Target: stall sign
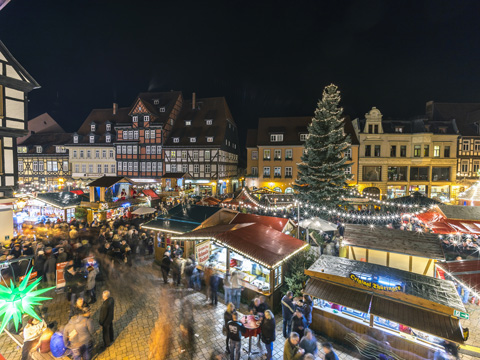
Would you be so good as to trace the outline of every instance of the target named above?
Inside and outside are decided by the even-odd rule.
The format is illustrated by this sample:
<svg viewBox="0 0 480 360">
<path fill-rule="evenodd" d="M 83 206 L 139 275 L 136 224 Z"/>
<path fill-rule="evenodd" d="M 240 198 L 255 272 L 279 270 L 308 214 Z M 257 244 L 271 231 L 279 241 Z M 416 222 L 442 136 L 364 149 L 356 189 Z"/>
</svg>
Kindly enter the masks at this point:
<svg viewBox="0 0 480 360">
<path fill-rule="evenodd" d="M 66 286 L 66 282 L 64 276 L 64 268 L 66 267 L 67 263 L 68 262 L 63 262 L 61 263 L 57 263 L 56 266 L 56 287 L 57 289 L 62 288 Z"/>
<path fill-rule="evenodd" d="M 374 289 L 379 290 L 391 292 L 395 292 L 402 291 L 402 286 L 400 285 L 390 285 L 382 284 L 376 281 L 362 279 L 356 275 L 352 273 L 351 273 L 349 277 L 353 281 L 358 284 Z"/>
<path fill-rule="evenodd" d="M 469 318 L 469 314 L 456 310 L 454 310 L 454 316 L 455 316 L 459 318 L 468 320 Z"/>
<path fill-rule="evenodd" d="M 38 273 L 36 272 L 32 272 L 29 277 L 28 284 L 32 283 L 37 277 Z M 26 276 L 27 275 L 19 277 L 19 281 L 22 282 Z"/>
<path fill-rule="evenodd" d="M 210 256 L 210 252 L 211 244 L 210 240 L 208 240 L 196 245 L 196 252 L 197 260 L 198 264 L 202 265 L 208 260 Z"/>
</svg>

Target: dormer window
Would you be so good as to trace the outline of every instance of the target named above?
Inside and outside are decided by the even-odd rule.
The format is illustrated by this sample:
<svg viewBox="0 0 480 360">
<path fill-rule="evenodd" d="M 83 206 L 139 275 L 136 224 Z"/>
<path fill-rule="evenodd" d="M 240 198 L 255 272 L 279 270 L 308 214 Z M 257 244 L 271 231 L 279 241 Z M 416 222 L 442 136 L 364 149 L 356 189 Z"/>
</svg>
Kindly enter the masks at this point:
<svg viewBox="0 0 480 360">
<path fill-rule="evenodd" d="M 93 122 L 91 125 L 91 132 L 95 132 L 96 126 Z"/>
<path fill-rule="evenodd" d="M 132 117 L 132 121 L 135 123 L 139 122 L 138 121 L 138 115 L 137 117 L 136 115 Z"/>
<path fill-rule="evenodd" d="M 17 153 L 27 153 L 27 147 L 23 146 L 19 146 L 18 148 L 17 146 Z"/>
<path fill-rule="evenodd" d="M 36 146 L 36 153 L 42 153 L 42 146 Z"/>
<path fill-rule="evenodd" d="M 403 133 L 404 128 L 402 127 L 404 126 L 395 126 L 395 133 Z"/>
<path fill-rule="evenodd" d="M 447 128 L 445 127 L 439 127 L 438 130 L 440 134 L 446 134 L 447 132 Z"/>
<path fill-rule="evenodd" d="M 191 120 L 185 120 L 185 126 L 191 126 L 192 122 Z"/>
<path fill-rule="evenodd" d="M 190 137 L 190 143 L 195 143 L 196 141 L 196 137 Z"/>
<path fill-rule="evenodd" d="M 206 121 L 206 125 L 212 125 L 213 120 L 211 119 L 207 119 Z"/>
<path fill-rule="evenodd" d="M 56 153 L 65 153 L 66 151 L 65 147 L 63 146 L 56 146 Z"/>
<path fill-rule="evenodd" d="M 160 107 L 159 110 L 162 114 L 163 113 L 166 111 L 165 107 Z"/>
<path fill-rule="evenodd" d="M 89 141 L 90 143 L 94 143 L 95 141 L 95 136 L 94 135 L 90 135 L 89 137 Z"/>
<path fill-rule="evenodd" d="M 111 141 L 111 135 L 106 135 L 106 140 L 105 138 L 106 143 L 110 143 Z"/>
<path fill-rule="evenodd" d="M 78 143 L 78 136 L 74 136 L 73 138 L 73 142 L 76 143 Z"/>
<path fill-rule="evenodd" d="M 159 99 L 155 99 L 153 100 L 154 104 L 154 105 L 158 105 L 159 103 Z"/>
<path fill-rule="evenodd" d="M 211 143 L 212 141 L 213 143 L 213 137 L 207 137 L 207 142 Z"/>
<path fill-rule="evenodd" d="M 173 140 L 174 143 L 179 143 L 179 137 L 174 137 Z"/>
<path fill-rule="evenodd" d="M 108 123 L 106 125 L 106 131 L 111 131 L 111 125 L 112 124 Z"/>
<path fill-rule="evenodd" d="M 282 142 L 283 140 L 283 134 L 271 134 L 270 137 L 270 141 L 273 142 Z"/>
<path fill-rule="evenodd" d="M 308 138 L 308 133 L 304 133 L 300 134 L 300 141 L 306 141 Z"/>
<path fill-rule="evenodd" d="M 144 118 L 144 122 L 149 122 L 150 118 L 150 116 L 149 115 L 145 115 Z"/>
</svg>

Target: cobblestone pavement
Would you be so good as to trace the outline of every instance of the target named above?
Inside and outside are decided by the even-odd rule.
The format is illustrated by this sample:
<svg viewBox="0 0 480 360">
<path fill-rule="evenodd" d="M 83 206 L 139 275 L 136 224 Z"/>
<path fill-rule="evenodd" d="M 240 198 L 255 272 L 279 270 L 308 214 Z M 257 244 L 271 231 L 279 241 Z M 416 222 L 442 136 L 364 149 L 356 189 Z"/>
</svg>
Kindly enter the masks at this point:
<svg viewBox="0 0 480 360">
<path fill-rule="evenodd" d="M 223 314 L 225 307 L 223 303 L 219 303 L 216 308 L 206 303 L 205 294 L 192 291 L 175 289 L 170 285 L 164 285 L 158 268 L 150 263 L 144 263 L 133 272 L 127 274 L 122 278 L 111 280 L 108 284 L 115 301 L 115 317 L 114 322 L 115 342 L 107 349 L 102 352 L 101 329 L 98 324 L 99 308 L 101 304 L 101 291 L 107 288 L 104 283 L 97 284 L 98 300 L 92 307 L 92 315 L 95 325 L 95 359 L 101 360 L 110 359 L 138 359 L 144 360 L 149 358 L 149 347 L 152 329 L 155 337 L 154 344 L 160 343 L 165 334 L 177 333 L 181 319 L 183 315 L 179 299 L 187 299 L 191 302 L 195 329 L 196 348 L 192 360 L 210 360 L 212 353 L 222 353 L 225 348 L 225 338 L 222 334 Z M 45 314 L 47 321 L 58 321 L 59 326 L 67 324 L 68 319 L 68 304 L 63 293 L 57 295 L 52 292 L 53 299 L 45 303 Z M 16 360 L 21 358 L 21 349 L 3 333 L 0 337 L 0 353 L 8 360 Z M 168 343 L 171 347 L 171 352 L 163 358 L 174 360 L 187 359 L 186 352 L 182 352 L 179 340 L 174 336 Z M 277 339 L 274 344 L 274 359 L 283 359 L 283 349 L 284 339 L 281 332 L 281 317 L 277 321 Z M 337 354 L 341 360 L 360 359 L 354 352 L 341 346 L 334 344 Z M 242 346 L 247 347 L 248 340 L 244 338 Z M 251 358 L 255 360 L 261 359 L 260 354 Z M 241 313 L 246 312 L 246 308 L 240 308 Z M 256 351 L 256 339 L 252 348 Z M 243 354 L 241 359 L 247 359 L 247 355 Z M 319 341 L 325 340 L 319 337 Z M 155 327 L 158 319 L 159 324 Z"/>
</svg>

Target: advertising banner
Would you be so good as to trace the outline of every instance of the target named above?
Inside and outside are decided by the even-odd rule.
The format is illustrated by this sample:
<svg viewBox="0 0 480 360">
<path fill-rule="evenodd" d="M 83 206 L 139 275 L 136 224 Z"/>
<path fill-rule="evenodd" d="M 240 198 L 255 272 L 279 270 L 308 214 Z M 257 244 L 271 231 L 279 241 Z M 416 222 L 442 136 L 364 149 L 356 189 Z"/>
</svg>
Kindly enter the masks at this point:
<svg viewBox="0 0 480 360">
<path fill-rule="evenodd" d="M 210 240 L 208 240 L 196 245 L 196 252 L 197 264 L 202 265 L 209 259 L 210 255 Z"/>
<path fill-rule="evenodd" d="M 63 262 L 61 263 L 57 263 L 56 266 L 56 288 L 58 289 L 62 288 L 66 286 L 66 282 L 64 276 L 64 268 L 66 267 L 67 263 L 68 262 Z"/>
</svg>

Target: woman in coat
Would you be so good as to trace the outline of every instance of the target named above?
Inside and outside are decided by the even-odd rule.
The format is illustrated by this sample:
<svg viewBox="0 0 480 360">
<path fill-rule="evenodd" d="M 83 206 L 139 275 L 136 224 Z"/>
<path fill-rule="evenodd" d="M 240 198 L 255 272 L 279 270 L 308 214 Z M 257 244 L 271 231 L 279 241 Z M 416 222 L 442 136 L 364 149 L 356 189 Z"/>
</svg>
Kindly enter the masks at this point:
<svg viewBox="0 0 480 360">
<path fill-rule="evenodd" d="M 227 304 L 226 312 L 225 310 L 224 315 L 224 333 L 226 336 L 226 351 L 228 355 L 230 353 L 229 344 L 228 328 L 227 327 L 229 322 L 233 319 L 232 315 L 235 310 L 235 306 L 231 302 Z"/>
<path fill-rule="evenodd" d="M 302 308 L 305 319 L 307 323 L 307 327 L 311 327 L 310 326 L 312 322 L 312 310 L 313 302 L 310 296 L 306 294 L 304 294 L 303 297 L 303 308 Z"/>
<path fill-rule="evenodd" d="M 270 310 L 265 310 L 264 317 L 260 326 L 261 330 L 261 340 L 265 345 L 267 353 L 266 360 L 272 360 L 273 344 L 275 340 L 275 333 L 276 335 L 275 326 L 276 326 L 275 321 L 273 314 Z"/>
</svg>

